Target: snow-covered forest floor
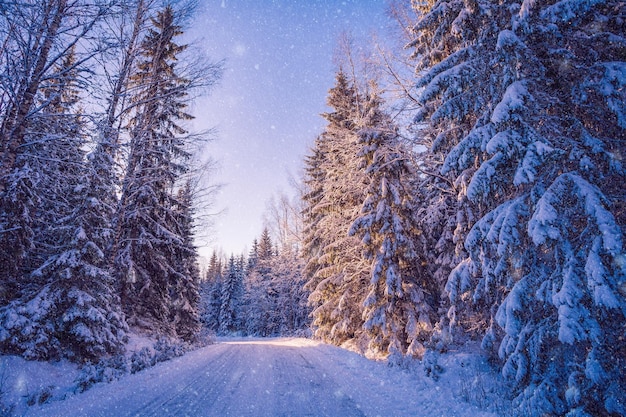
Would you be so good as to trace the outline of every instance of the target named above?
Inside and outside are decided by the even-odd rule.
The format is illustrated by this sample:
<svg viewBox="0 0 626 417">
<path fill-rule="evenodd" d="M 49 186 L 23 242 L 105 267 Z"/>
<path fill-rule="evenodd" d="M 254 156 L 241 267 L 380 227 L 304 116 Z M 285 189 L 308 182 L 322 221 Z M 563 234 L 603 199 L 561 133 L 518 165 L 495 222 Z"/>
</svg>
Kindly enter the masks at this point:
<svg viewBox="0 0 626 417">
<path fill-rule="evenodd" d="M 66 362 L 29 362 L 14 356 L 2 356 L 2 394 L 4 400 L 15 402 L 14 414 L 32 416 L 99 416 L 266 415 L 384 415 L 475 416 L 506 415 L 509 407 L 506 397 L 506 390 L 496 370 L 490 366 L 477 347 L 470 344 L 444 354 L 400 366 L 367 359 L 353 352 L 307 339 L 292 338 L 246 339 L 222 339 L 218 342 L 109 383 L 100 383 L 80 394 L 73 393 L 80 372 L 76 366 Z M 44 403 L 27 406 L 27 402 L 37 402 L 43 398 Z M 40 397 L 49 391 L 51 398 Z"/>
</svg>

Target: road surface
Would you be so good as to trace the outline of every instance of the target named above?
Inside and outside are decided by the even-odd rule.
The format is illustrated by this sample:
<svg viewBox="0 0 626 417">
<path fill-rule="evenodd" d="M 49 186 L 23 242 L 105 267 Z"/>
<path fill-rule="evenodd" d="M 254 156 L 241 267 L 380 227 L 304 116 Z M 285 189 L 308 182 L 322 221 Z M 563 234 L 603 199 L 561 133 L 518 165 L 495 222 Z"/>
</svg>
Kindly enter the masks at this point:
<svg viewBox="0 0 626 417">
<path fill-rule="evenodd" d="M 438 391 L 433 382 L 419 382 L 415 375 L 371 361 L 351 352 L 304 339 L 270 339 L 266 340 L 234 340 L 214 344 L 109 384 L 101 384 L 84 393 L 65 400 L 31 408 L 29 415 L 46 416 L 306 416 L 343 416 L 490 415 L 460 402 L 450 393 L 434 398 L 429 393 Z"/>
</svg>

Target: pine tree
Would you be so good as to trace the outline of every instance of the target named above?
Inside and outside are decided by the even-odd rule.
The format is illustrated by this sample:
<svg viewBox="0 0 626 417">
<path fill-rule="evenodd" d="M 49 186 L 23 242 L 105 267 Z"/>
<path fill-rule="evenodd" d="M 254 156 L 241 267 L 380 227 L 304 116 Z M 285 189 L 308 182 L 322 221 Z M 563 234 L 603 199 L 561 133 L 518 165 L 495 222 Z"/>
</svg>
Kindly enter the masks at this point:
<svg viewBox="0 0 626 417">
<path fill-rule="evenodd" d="M 305 197 L 305 231 L 304 244 L 306 260 L 307 290 L 311 292 L 310 301 L 313 308 L 313 324 L 316 336 L 333 343 L 340 344 L 349 339 L 357 338 L 361 333 L 362 324 L 360 302 L 364 298 L 367 279 L 367 265 L 361 257 L 361 246 L 358 238 L 348 236 L 348 230 L 358 214 L 358 210 L 364 198 L 363 191 L 367 182 L 356 156 L 358 147 L 355 130 L 359 115 L 355 90 L 343 72 L 339 71 L 336 78 L 336 85 L 329 91 L 328 104 L 334 111 L 323 115 L 328 122 L 325 132 L 317 138 L 313 154 L 308 161 L 311 165 L 307 167 L 309 177 L 305 178 L 305 182 L 310 191 Z"/>
<path fill-rule="evenodd" d="M 248 262 L 246 270 L 247 274 L 255 268 L 258 261 L 259 253 L 259 244 L 256 238 L 253 241 L 252 247 L 249 253 L 248 258 Z"/>
<path fill-rule="evenodd" d="M 240 304 L 243 292 L 242 274 L 237 265 L 234 255 L 230 256 L 227 272 L 222 285 L 221 302 L 219 321 L 220 322 L 219 329 L 219 334 L 229 334 L 238 330 Z"/>
<path fill-rule="evenodd" d="M 30 4 L 22 8 L 18 5 L 7 4 L 0 23 L 6 36 L 3 47 L 8 56 L 13 56 L 12 60 L 4 62 L 4 79 L 12 83 L 2 89 L 3 103 L 0 123 L 0 232 L 0 245 L 3 249 L 0 253 L 0 305 L 18 298 L 23 294 L 23 277 L 30 272 L 24 261 L 34 246 L 33 215 L 41 197 L 32 190 L 41 173 L 33 170 L 29 163 L 25 145 L 31 116 L 35 113 L 36 99 L 47 70 L 54 62 L 50 57 L 53 46 L 57 43 L 58 33 L 68 16 L 67 1 L 50 0 L 39 4 Z"/>
<path fill-rule="evenodd" d="M 46 172 L 34 189 L 36 193 L 48 196 L 39 206 L 35 216 L 39 225 L 34 239 L 39 249 L 30 262 L 40 264 L 32 274 L 31 284 L 38 284 L 35 289 L 9 305 L 4 313 L 4 327 L 7 331 L 1 337 L 5 350 L 18 352 L 27 358 L 40 359 L 67 357 L 76 361 L 94 360 L 106 355 L 120 352 L 126 339 L 126 325 L 102 247 L 108 232 L 107 219 L 98 216 L 93 206 L 97 203 L 87 192 L 88 175 L 84 153 L 85 139 L 82 118 L 76 112 L 78 93 L 75 86 L 76 72 L 74 65 L 74 56 L 71 52 L 58 69 L 59 77 L 53 77 L 51 83 L 45 87 L 42 99 L 47 103 L 45 110 L 33 119 L 29 136 L 32 143 L 33 166 L 40 172 Z"/>
<path fill-rule="evenodd" d="M 33 248 L 26 257 L 26 270 L 31 271 L 39 267 L 50 255 L 57 255 L 60 242 L 64 243 L 68 240 L 62 229 L 69 226 L 68 219 L 84 197 L 85 189 L 84 185 L 87 172 L 85 161 L 85 153 L 83 149 L 87 143 L 85 118 L 80 114 L 78 88 L 77 84 L 78 74 L 74 49 L 71 49 L 61 63 L 55 67 L 50 79 L 42 84 L 36 103 L 42 110 L 37 114 L 32 116 L 27 135 L 27 161 L 33 171 L 39 173 L 37 181 L 33 183 L 33 194 L 41 197 L 37 206 L 33 211 Z"/>
<path fill-rule="evenodd" d="M 416 250 L 419 231 L 415 229 L 411 182 L 414 175 L 406 152 L 398 139 L 398 130 L 382 109 L 382 101 L 377 92 L 377 88 L 374 84 L 369 99 L 365 104 L 365 114 L 358 132 L 362 165 L 370 181 L 360 215 L 353 223 L 349 233 L 361 237 L 365 248 L 365 256 L 371 263 L 371 279 L 368 288 L 369 293 L 363 302 L 364 327 L 369 339 L 369 348 L 373 351 L 398 355 L 423 353 L 424 342 L 428 340 L 435 317 L 437 287 L 431 283 L 420 268 L 421 260 Z"/>
<path fill-rule="evenodd" d="M 271 237 L 268 228 L 264 228 L 259 241 L 257 254 L 258 260 L 267 260 L 271 258 L 274 253 L 274 249 Z"/>
<path fill-rule="evenodd" d="M 248 335 L 264 336 L 268 336 L 276 333 L 276 326 L 273 325 L 273 312 L 277 307 L 275 301 L 275 292 L 271 285 L 273 274 L 273 266 L 274 252 L 271 238 L 268 229 L 264 227 L 257 249 L 257 259 L 254 263 L 254 268 L 247 271 L 245 282 L 242 309 L 244 318 L 242 321 L 242 327 Z"/>
<path fill-rule="evenodd" d="M 276 295 L 274 308 L 269 313 L 273 315 L 270 322 L 274 324 L 274 329 L 277 334 L 282 336 L 298 334 L 307 330 L 310 320 L 310 310 L 308 306 L 308 293 L 304 287 L 306 281 L 303 272 L 303 260 L 293 251 L 285 250 L 273 259 L 272 264 L 272 278 L 270 285 Z"/>
<path fill-rule="evenodd" d="M 197 250 L 193 242 L 193 211 L 192 206 L 193 200 L 191 184 L 189 180 L 179 191 L 177 200 L 178 204 L 176 219 L 177 230 L 182 239 L 182 243 L 173 246 L 173 262 L 177 272 L 171 284 L 170 295 L 172 301 L 171 312 L 172 320 L 177 335 L 187 341 L 194 341 L 200 329 L 199 307 L 200 297 L 199 291 L 200 273 L 197 261 Z"/>
<path fill-rule="evenodd" d="M 244 305 L 245 299 L 245 288 L 247 276 L 247 269 L 248 261 L 243 253 L 237 257 L 236 261 L 236 265 L 238 288 L 238 293 L 239 301 L 237 318 L 236 327 L 237 331 L 243 333 L 245 329 L 246 325 L 246 306 Z"/>
<path fill-rule="evenodd" d="M 172 192 L 185 170 L 189 155 L 185 149 L 186 132 L 179 124 L 192 117 L 185 112 L 189 81 L 176 74 L 176 58 L 185 48 L 174 43 L 174 38 L 182 34 L 180 27 L 176 25 L 173 7 L 168 6 L 152 20 L 153 27 L 140 45 L 144 57 L 137 65 L 137 71 L 131 79 L 137 91 L 133 99 L 136 104 L 136 110 L 130 126 L 131 134 L 130 153 L 122 188 L 122 193 L 117 214 L 116 233 L 116 270 L 121 283 L 122 303 L 130 323 L 161 333 L 173 334 L 174 330 L 171 322 L 171 290 L 178 277 L 176 261 L 172 247 L 184 247 L 186 237 L 181 235 L 177 225 L 175 209 L 178 203 Z"/>
<path fill-rule="evenodd" d="M 217 332 L 219 328 L 219 319 L 221 304 L 222 281 L 223 282 L 222 262 L 215 251 L 212 254 L 209 264 L 206 279 L 201 286 L 202 301 L 201 314 L 201 319 L 205 327 L 211 331 Z"/>
<path fill-rule="evenodd" d="M 624 120 L 623 63 L 619 62 L 621 48 L 607 39 L 623 39 L 620 16 L 625 10 L 620 2 L 546 1 L 510 5 L 487 1 L 472 2 L 456 1 L 415 5 L 420 17 L 415 27 L 422 109 L 416 116 L 437 133 L 436 151 L 445 157 L 441 173 L 455 176 L 459 201 L 468 202 L 473 216 L 465 216 L 473 225 L 463 236 L 468 256 L 452 271 L 447 286 L 453 306 L 452 316 L 461 299 L 470 300 L 490 322 L 482 345 L 489 350 L 498 346 L 504 375 L 518 382 L 518 412 L 583 415 L 622 414 L 626 411 L 617 398 L 625 398 L 623 363 L 624 349 L 618 338 L 624 334 L 626 302 L 618 289 L 626 274 L 622 261 L 624 218 L 614 203 L 624 199 L 624 192 L 610 185 L 626 173 L 615 155 L 623 140 Z"/>
<path fill-rule="evenodd" d="M 127 2 L 120 3 L 119 16 L 134 16 L 128 25 L 123 18 L 116 22 L 119 35 L 118 44 L 114 44 L 114 51 L 119 62 L 116 75 L 106 78 L 109 83 L 106 100 L 107 104 L 104 113 L 97 122 L 97 135 L 94 139 L 95 147 L 88 157 L 91 168 L 89 183 L 91 198 L 99 201 L 94 207 L 99 208 L 101 217 L 109 219 L 111 230 L 115 219 L 115 213 L 119 203 L 117 195 L 120 187 L 120 161 L 123 160 L 122 151 L 124 126 L 127 122 L 130 109 L 136 104 L 127 99 L 131 94 L 130 81 L 136 62 L 139 58 L 141 40 L 145 34 L 151 2 L 147 0 L 135 0 Z M 115 238 L 112 232 L 108 237 L 105 247 L 107 259 L 113 264 L 116 253 Z M 110 54 L 108 48 L 106 52 Z"/>
</svg>

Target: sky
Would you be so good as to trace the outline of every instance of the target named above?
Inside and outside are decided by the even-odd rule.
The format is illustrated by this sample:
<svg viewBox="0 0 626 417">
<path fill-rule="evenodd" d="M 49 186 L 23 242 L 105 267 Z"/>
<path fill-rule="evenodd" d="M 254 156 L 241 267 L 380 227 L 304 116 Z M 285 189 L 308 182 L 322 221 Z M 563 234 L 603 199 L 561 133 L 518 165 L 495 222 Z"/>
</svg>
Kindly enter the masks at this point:
<svg viewBox="0 0 626 417">
<path fill-rule="evenodd" d="M 211 230 L 200 230 L 200 254 L 207 257 L 213 249 L 222 249 L 225 254 L 246 252 L 254 239 L 259 237 L 263 228 L 263 214 L 271 197 L 280 192 L 293 193 L 289 178 L 299 178 L 304 157 L 326 123 L 320 114 L 328 110 L 325 103 L 328 91 L 333 85 L 336 68 L 333 59 L 340 34 L 346 30 L 358 41 L 386 31 L 390 23 L 386 15 L 386 0 L 204 0 L 189 32 L 207 55 L 216 61 L 225 59 L 225 70 L 219 85 L 207 96 L 196 100 L 193 110 L 195 129 L 216 128 L 216 138 L 204 151 L 218 161 L 218 168 L 209 178 L 213 184 L 224 184 L 209 211 L 222 213 L 213 217 L 214 224 Z"/>
</svg>

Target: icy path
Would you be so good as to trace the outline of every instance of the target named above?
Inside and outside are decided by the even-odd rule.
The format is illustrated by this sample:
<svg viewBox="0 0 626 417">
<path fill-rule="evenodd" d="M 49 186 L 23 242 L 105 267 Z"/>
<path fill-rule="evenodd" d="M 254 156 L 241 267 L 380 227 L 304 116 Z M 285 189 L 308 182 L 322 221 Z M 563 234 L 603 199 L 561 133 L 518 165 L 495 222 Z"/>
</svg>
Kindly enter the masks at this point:
<svg viewBox="0 0 626 417">
<path fill-rule="evenodd" d="M 418 377 L 380 363 L 373 362 L 346 350 L 303 339 L 268 339 L 256 340 L 227 341 L 206 347 L 110 384 L 101 384 L 84 393 L 65 400 L 30 409 L 30 415 L 43 416 L 379 416 L 473 416 L 490 415 L 456 399 L 453 394 L 429 379 Z"/>
</svg>

